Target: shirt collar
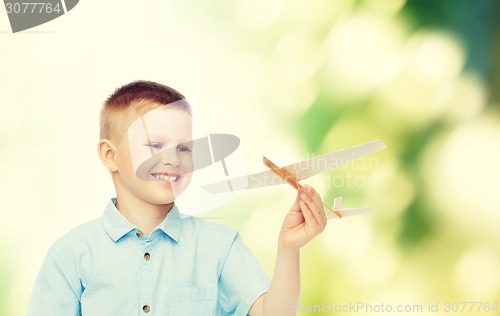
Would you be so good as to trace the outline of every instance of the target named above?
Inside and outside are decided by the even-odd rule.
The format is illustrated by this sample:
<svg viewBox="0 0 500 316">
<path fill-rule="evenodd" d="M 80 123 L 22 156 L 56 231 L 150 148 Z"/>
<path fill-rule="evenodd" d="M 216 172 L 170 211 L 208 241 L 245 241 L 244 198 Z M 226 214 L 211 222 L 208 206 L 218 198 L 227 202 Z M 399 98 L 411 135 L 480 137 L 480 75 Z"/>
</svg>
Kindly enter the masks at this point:
<svg viewBox="0 0 500 316">
<path fill-rule="evenodd" d="M 116 207 L 116 198 L 112 198 L 108 203 L 103 214 L 103 222 L 104 228 L 108 235 L 116 242 L 125 235 L 136 228 L 130 223 L 127 220 L 119 211 Z M 177 242 L 179 241 L 182 222 L 182 217 L 175 203 L 165 218 L 153 231 L 160 230 Z"/>
<path fill-rule="evenodd" d="M 112 198 L 108 203 L 105 209 L 103 216 L 103 224 L 106 231 L 109 236 L 116 242 L 130 231 L 134 229 L 134 226 L 128 222 L 124 216 L 119 212 L 115 205 L 116 203 L 116 198 Z"/>
<path fill-rule="evenodd" d="M 174 202 L 174 204 L 163 221 L 158 226 L 155 230 L 158 229 L 162 231 L 176 242 L 179 241 L 183 217 L 181 215 L 177 207 Z"/>
</svg>

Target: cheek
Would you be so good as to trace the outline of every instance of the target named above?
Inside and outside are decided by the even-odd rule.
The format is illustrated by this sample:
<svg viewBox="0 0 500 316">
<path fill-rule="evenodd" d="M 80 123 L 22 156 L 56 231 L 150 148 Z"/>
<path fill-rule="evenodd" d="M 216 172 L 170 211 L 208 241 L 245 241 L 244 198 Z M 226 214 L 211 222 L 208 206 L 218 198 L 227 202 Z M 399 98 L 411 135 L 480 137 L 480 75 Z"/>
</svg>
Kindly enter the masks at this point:
<svg viewBox="0 0 500 316">
<path fill-rule="evenodd" d="M 130 148 L 130 151 L 131 163 L 134 170 L 137 170 L 139 167 L 141 165 L 147 161 L 152 158 L 152 157 L 151 153 L 148 147 L 142 146 L 137 146 Z"/>
<path fill-rule="evenodd" d="M 183 190 L 187 188 L 191 182 L 192 178 L 192 173 L 188 173 L 183 176 L 182 185 L 182 189 L 180 190 Z"/>
<path fill-rule="evenodd" d="M 161 159 L 161 154 L 158 154 L 148 158 L 137 167 L 134 169 L 137 176 L 138 177 L 144 180 L 151 180 L 150 177 L 150 173 L 153 168 L 160 163 Z"/>
<path fill-rule="evenodd" d="M 185 172 L 188 173 L 192 172 L 194 167 L 193 164 L 193 162 L 192 155 L 186 155 L 182 157 L 182 165 Z"/>
</svg>

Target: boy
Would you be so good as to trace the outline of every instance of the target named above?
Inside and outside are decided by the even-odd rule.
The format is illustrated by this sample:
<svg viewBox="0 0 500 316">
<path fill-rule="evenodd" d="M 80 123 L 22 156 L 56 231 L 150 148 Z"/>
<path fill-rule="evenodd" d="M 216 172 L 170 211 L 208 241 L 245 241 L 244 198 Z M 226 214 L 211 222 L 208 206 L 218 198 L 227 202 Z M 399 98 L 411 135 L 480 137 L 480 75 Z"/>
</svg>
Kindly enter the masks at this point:
<svg viewBox="0 0 500 316">
<path fill-rule="evenodd" d="M 117 196 L 109 202 L 102 217 L 77 227 L 54 243 L 49 250 L 35 284 L 27 315 L 88 315 L 92 316 L 103 315 L 269 315 L 275 316 L 296 315 L 292 308 L 299 301 L 300 281 L 299 260 L 300 248 L 325 229 L 326 219 L 320 196 L 313 188 L 304 185 L 285 218 L 279 235 L 277 259 L 273 278 L 270 283 L 267 276 L 234 229 L 181 214 L 174 203 L 175 197 L 188 186 L 196 152 L 191 146 L 191 110 L 183 95 L 171 88 L 154 82 L 137 81 L 117 89 L 105 102 L 101 115 L 101 139 L 98 145 L 99 158 L 111 173 Z"/>
</svg>

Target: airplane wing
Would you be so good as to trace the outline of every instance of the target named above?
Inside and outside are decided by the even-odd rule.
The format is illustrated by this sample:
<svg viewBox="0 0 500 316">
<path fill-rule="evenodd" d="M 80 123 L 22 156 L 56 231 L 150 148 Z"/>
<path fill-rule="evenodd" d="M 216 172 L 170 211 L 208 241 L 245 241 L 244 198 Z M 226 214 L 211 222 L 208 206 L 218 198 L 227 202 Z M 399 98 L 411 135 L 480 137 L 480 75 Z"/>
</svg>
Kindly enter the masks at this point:
<svg viewBox="0 0 500 316">
<path fill-rule="evenodd" d="M 292 176 L 299 180 L 304 179 L 325 171 L 329 170 L 385 148 L 387 147 L 381 140 L 376 140 L 370 142 L 351 147 L 328 154 L 316 157 L 283 167 Z M 286 183 L 271 170 L 261 172 L 236 178 L 226 180 L 202 186 L 205 190 L 211 193 L 219 193 L 263 187 Z"/>
<path fill-rule="evenodd" d="M 370 142 L 347 148 L 328 154 L 312 158 L 307 160 L 282 167 L 284 169 L 297 180 L 305 179 L 325 171 L 337 168 L 339 166 L 350 162 L 362 157 L 386 148 L 386 146 L 381 140 L 376 140 Z"/>
</svg>

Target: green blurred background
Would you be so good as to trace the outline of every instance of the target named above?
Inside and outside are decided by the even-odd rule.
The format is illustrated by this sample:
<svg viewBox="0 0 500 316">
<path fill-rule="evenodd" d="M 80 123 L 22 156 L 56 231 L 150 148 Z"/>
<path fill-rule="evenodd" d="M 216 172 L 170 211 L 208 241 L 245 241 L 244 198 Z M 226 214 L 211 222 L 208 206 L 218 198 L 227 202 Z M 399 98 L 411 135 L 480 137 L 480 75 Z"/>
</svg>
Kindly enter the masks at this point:
<svg viewBox="0 0 500 316">
<path fill-rule="evenodd" d="M 382 139 L 389 147 L 360 163 L 351 164 L 310 180 L 328 203 L 341 194 L 345 207 L 370 206 L 376 210 L 368 215 L 330 221 L 326 231 L 302 250 L 302 306 L 326 303 L 414 304 L 472 301 L 500 303 L 500 98 L 500 2 L 492 0 L 462 1 L 345 0 L 205 1 L 148 1 L 81 1 L 75 9 L 57 20 L 18 34 L 11 34 L 6 14 L 0 14 L 0 202 L 0 315 L 24 315 L 33 283 L 48 246 L 70 228 L 100 215 L 114 187 L 96 155 L 98 111 L 103 100 L 119 85 L 138 79 L 156 80 L 173 87 L 196 100 L 207 131 L 236 134 L 242 141 L 242 151 L 248 173 L 263 170 L 260 158 L 264 154 L 280 165 L 376 139 Z M 204 215 L 223 218 L 218 221 L 237 228 L 270 275 L 273 269 L 277 236 L 283 217 L 295 197 L 292 188 L 283 186 L 248 191 Z M 500 315 L 499 311 L 461 313 L 465 315 Z M 437 313 L 424 312 L 413 315 L 450 315 L 442 311 Z M 302 311 L 299 315 L 324 315 Z M 341 316 L 361 313 L 336 313 Z"/>
</svg>

